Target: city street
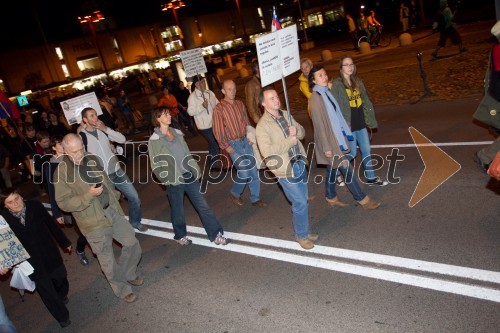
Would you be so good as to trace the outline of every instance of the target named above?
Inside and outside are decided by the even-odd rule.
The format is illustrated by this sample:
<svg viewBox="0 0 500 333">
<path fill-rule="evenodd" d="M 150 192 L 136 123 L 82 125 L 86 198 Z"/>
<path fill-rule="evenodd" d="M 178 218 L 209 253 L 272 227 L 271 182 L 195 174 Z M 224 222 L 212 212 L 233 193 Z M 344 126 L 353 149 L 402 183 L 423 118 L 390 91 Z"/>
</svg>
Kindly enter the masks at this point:
<svg viewBox="0 0 500 333">
<path fill-rule="evenodd" d="M 309 193 L 310 226 L 320 236 L 313 250 L 305 251 L 294 241 L 290 206 L 283 193 L 266 171 L 262 172 L 261 197 L 268 207 L 255 207 L 250 204 L 248 188 L 243 196 L 244 206 L 239 208 L 228 198 L 231 181 L 230 174 L 205 174 L 206 197 L 232 242 L 225 247 L 210 244 L 189 199 L 184 200 L 191 246 L 183 247 L 174 242 L 165 190 L 152 180 L 146 149 L 147 131 L 129 138 L 127 172 L 133 180 L 142 202 L 143 223 L 150 227 L 149 231 L 137 234 L 143 253 L 139 269 L 145 281 L 143 287 L 133 287 L 139 298 L 130 305 L 115 297 L 94 258 L 89 266 L 81 266 L 75 253 L 63 253 L 70 285 L 68 306 L 72 324 L 63 330 L 48 312 L 37 294 L 26 293 L 22 302 L 17 291 L 8 287 L 9 277 L 3 277 L 0 286 L 7 312 L 20 332 L 328 332 L 500 332 L 500 185 L 481 172 L 472 159 L 473 153 L 495 138 L 485 128 L 472 122 L 472 116 L 480 100 L 489 49 L 493 41 L 489 32 L 494 21 L 466 25 L 461 29 L 468 52 L 435 61 L 429 61 L 439 36 L 428 31 L 417 31 L 413 39 L 422 38 L 410 46 L 398 47 L 396 39 L 388 48 L 380 48 L 367 55 L 355 54 L 358 70 L 375 105 L 379 128 L 372 135 L 372 154 L 380 156 L 383 163 L 376 172 L 381 178 L 394 180 L 385 187 L 362 186 L 363 191 L 383 203 L 374 211 L 363 210 L 345 187 L 337 187 L 338 196 L 350 205 L 344 208 L 328 206 L 324 198 L 324 169 L 310 159 Z M 425 168 L 442 167 L 422 160 L 409 132 L 410 127 L 415 128 L 460 164 L 460 170 L 413 207 L 408 204 Z M 298 71 L 286 79 L 293 116 L 307 129 L 304 145 L 312 151 L 313 131 L 305 99 L 297 88 Z M 338 58 L 350 46 L 348 41 L 337 43 L 331 41 L 301 54 L 324 66 L 332 78 L 338 75 Z M 420 50 L 423 54 L 423 63 L 433 95 L 424 96 L 416 54 Z M 208 143 L 200 136 L 187 139 L 190 149 L 204 160 Z M 244 99 L 244 84 L 249 78 L 238 78 L 236 70 L 227 70 L 223 78 L 236 79 L 239 99 Z M 133 96 L 145 114 L 150 108 L 148 96 Z M 25 197 L 34 198 L 36 191 L 31 183 L 21 187 Z M 333 61 L 321 62 L 321 50 L 332 50 Z M 69 225 L 63 231 L 75 243 L 78 235 Z M 455 54 L 456 47 L 447 45 L 442 54 Z M 389 156 L 401 155 L 401 161 L 391 164 Z M 122 201 L 123 209 L 128 212 L 127 201 Z M 281 92 L 281 82 L 275 84 Z"/>
</svg>

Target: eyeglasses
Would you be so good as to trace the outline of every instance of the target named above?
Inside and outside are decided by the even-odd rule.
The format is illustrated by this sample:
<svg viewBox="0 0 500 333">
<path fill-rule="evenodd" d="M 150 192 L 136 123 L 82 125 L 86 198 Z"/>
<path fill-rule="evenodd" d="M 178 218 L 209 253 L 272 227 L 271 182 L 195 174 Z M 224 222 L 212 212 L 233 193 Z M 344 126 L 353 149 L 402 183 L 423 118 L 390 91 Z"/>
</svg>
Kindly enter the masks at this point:
<svg viewBox="0 0 500 333">
<path fill-rule="evenodd" d="M 351 64 L 344 64 L 341 66 L 346 67 L 354 67 L 355 66 L 354 63 L 349 63 Z"/>
</svg>

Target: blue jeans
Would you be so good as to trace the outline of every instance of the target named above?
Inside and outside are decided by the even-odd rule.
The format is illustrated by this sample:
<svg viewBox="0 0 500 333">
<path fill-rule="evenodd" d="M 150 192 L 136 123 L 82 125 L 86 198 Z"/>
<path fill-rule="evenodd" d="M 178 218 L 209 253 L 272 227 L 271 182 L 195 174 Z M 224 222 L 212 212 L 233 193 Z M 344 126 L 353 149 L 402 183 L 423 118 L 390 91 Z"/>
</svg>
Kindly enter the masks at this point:
<svg viewBox="0 0 500 333">
<path fill-rule="evenodd" d="M 223 230 L 213 211 L 209 206 L 205 198 L 204 194 L 200 192 L 200 182 L 193 177 L 192 173 L 184 173 L 185 183 L 177 185 L 167 185 L 167 194 L 171 210 L 171 219 L 173 226 L 175 236 L 174 239 L 179 240 L 187 235 L 184 210 L 184 196 L 186 193 L 197 212 L 204 228 L 210 241 L 214 241 L 219 232 L 223 235 Z"/>
<path fill-rule="evenodd" d="M 17 333 L 17 331 L 11 320 L 9 318 L 5 310 L 5 308 L 1 296 L 0 298 L 0 332 L 7 333 Z"/>
<path fill-rule="evenodd" d="M 363 193 L 359 185 L 354 176 L 354 170 L 349 162 L 347 169 L 341 166 L 336 169 L 332 168 L 329 164 L 326 168 L 326 177 L 327 181 L 325 183 L 325 195 L 328 199 L 332 199 L 337 196 L 336 191 L 336 185 L 335 180 L 339 171 L 344 177 L 346 185 L 355 200 L 359 201 L 366 197 L 366 193 Z"/>
<path fill-rule="evenodd" d="M 214 135 L 213 132 L 212 128 L 207 128 L 209 129 L 201 129 L 200 131 L 205 138 L 208 142 L 209 146 L 208 147 L 210 159 L 210 168 L 211 168 L 216 160 L 219 153 L 219 147 Z"/>
<path fill-rule="evenodd" d="M 141 203 L 137 192 L 135 188 L 129 178 L 123 170 L 119 169 L 117 172 L 107 175 L 111 181 L 119 191 L 123 193 L 128 202 L 129 208 L 129 220 L 131 225 L 136 228 L 141 224 L 142 214 L 141 207 Z"/>
<path fill-rule="evenodd" d="M 253 203 L 260 200 L 260 180 L 252 147 L 250 145 L 246 137 L 240 140 L 230 140 L 229 143 L 234 150 L 234 152 L 230 154 L 233 164 L 237 170 L 236 174 L 236 178 L 231 190 L 231 194 L 236 197 L 240 197 L 244 190 L 247 183 L 249 183 L 250 195 L 250 201 Z"/>
<path fill-rule="evenodd" d="M 353 141 L 348 141 L 350 148 L 350 154 L 346 155 L 349 161 L 355 158 L 357 151 L 357 146 L 358 144 L 361 152 L 362 163 L 364 170 L 364 174 L 367 180 L 372 180 L 376 178 L 374 174 L 373 169 L 371 162 L 370 147 L 370 141 L 367 129 L 365 127 L 364 129 L 351 132 L 354 139 Z"/>
<path fill-rule="evenodd" d="M 309 233 L 308 198 L 307 175 L 304 161 L 300 161 L 293 164 L 292 169 L 295 176 L 288 178 L 278 178 L 278 181 L 282 188 L 286 196 L 292 205 L 292 220 L 295 233 L 298 239 L 306 239 Z"/>
</svg>

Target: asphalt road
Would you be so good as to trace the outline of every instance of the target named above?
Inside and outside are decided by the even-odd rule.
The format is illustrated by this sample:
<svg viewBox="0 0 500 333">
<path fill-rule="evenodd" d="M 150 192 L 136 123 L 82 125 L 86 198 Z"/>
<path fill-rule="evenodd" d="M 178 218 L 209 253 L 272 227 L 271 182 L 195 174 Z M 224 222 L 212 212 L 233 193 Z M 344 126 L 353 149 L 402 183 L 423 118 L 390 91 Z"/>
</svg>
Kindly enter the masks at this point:
<svg viewBox="0 0 500 333">
<path fill-rule="evenodd" d="M 186 199 L 186 216 L 193 245 L 183 248 L 173 241 L 169 221 L 169 208 L 164 189 L 151 181 L 147 157 L 139 154 L 132 158 L 135 168 L 126 170 L 133 177 L 143 204 L 144 223 L 150 225 L 150 231 L 138 235 L 144 253 L 139 269 L 145 280 L 144 286 L 135 289 L 139 297 L 135 303 L 127 304 L 113 295 L 95 260 L 87 267 L 80 266 L 75 255 L 63 254 L 70 281 L 69 307 L 72 323 L 64 332 L 405 332 L 500 332 L 500 243 L 499 204 L 500 185 L 478 170 L 472 159 L 473 153 L 493 138 L 486 129 L 472 123 L 471 116 L 479 101 L 479 96 L 446 101 L 426 101 L 410 104 L 376 106 L 380 128 L 372 137 L 373 153 L 383 157 L 384 163 L 376 173 L 383 178 L 388 178 L 389 164 L 386 158 L 395 150 L 404 158 L 391 172 L 398 180 L 385 187 L 361 186 L 366 193 L 383 202 L 378 210 L 367 212 L 357 205 L 346 188 L 338 188 L 338 195 L 351 206 L 344 208 L 329 208 L 324 200 L 323 169 L 311 163 L 309 193 L 313 197 L 310 203 L 310 224 L 320 236 L 313 251 L 303 251 L 293 240 L 290 206 L 276 183 L 262 184 L 260 194 L 269 207 L 235 206 L 228 198 L 231 181 L 228 177 L 208 183 L 206 197 L 233 243 L 224 247 L 211 245 L 205 235 L 195 211 Z M 440 164 L 430 160 L 424 165 L 408 131 L 413 126 L 460 164 L 460 170 L 411 209 L 408 204 L 425 168 L 440 168 Z M 48 313 L 37 295 L 26 294 L 22 303 L 16 291 L 8 289 L 8 280 L 0 284 L 1 293 L 8 312 L 20 332 L 58 332 L 63 330 Z M 295 108 L 295 116 L 306 128 L 306 144 L 312 141 L 312 127 L 302 103 Z M 200 137 L 187 140 L 191 150 L 204 152 L 207 143 Z M 76 233 L 69 227 L 64 232 L 76 242 Z M 289 92 L 295 97 L 297 86 Z M 243 199 L 248 203 L 248 191 Z"/>
</svg>

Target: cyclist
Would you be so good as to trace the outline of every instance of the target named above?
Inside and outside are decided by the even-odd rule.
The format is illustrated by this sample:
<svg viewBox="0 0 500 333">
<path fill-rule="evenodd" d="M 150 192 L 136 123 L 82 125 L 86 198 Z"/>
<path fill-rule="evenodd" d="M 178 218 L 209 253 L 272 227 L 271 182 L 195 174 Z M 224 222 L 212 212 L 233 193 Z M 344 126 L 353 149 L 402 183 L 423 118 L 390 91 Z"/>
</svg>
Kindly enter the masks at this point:
<svg viewBox="0 0 500 333">
<path fill-rule="evenodd" d="M 358 30 L 365 33 L 368 41 L 370 41 L 370 31 L 369 31 L 367 18 L 365 16 L 363 10 L 362 12 L 361 10 L 359 19 L 357 21 Z"/>
<path fill-rule="evenodd" d="M 370 43 L 372 45 L 378 46 L 379 41 L 380 37 L 380 30 L 382 25 L 377 21 L 375 13 L 372 9 L 367 19 L 368 28 L 371 36 Z"/>
</svg>

